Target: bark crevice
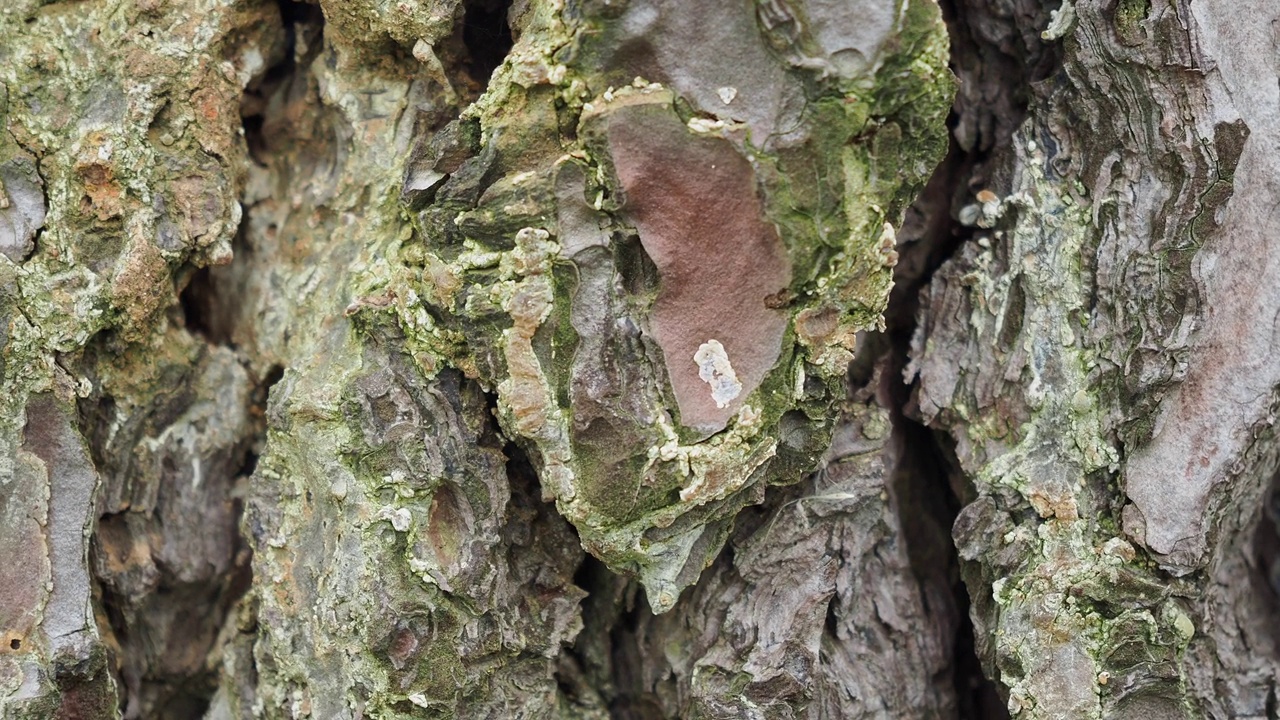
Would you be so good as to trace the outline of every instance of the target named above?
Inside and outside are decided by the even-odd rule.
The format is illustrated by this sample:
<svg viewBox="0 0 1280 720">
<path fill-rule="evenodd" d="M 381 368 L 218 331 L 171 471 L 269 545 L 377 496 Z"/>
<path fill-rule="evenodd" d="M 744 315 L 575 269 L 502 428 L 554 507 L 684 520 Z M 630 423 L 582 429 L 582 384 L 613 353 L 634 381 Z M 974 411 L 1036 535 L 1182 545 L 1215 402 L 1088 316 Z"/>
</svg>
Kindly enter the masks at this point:
<svg viewBox="0 0 1280 720">
<path fill-rule="evenodd" d="M 1011 153 L 1013 134 L 1027 116 L 1032 83 L 1050 75 L 1061 65 L 1058 51 L 1021 29 L 1018 21 L 1045 11 L 1019 6 L 1009 15 L 981 0 L 942 0 L 941 5 L 951 41 L 951 67 L 959 81 L 959 91 L 949 121 L 949 151 L 910 210 L 899 237 L 899 262 L 895 272 L 895 284 L 886 313 L 886 330 L 880 337 L 868 339 L 864 347 L 882 349 L 879 396 L 892 415 L 893 445 L 899 455 L 895 478 L 896 506 L 914 573 L 922 586 L 936 590 L 923 596 L 949 606 L 937 609 L 954 619 L 952 675 L 959 718 L 1008 718 L 1007 694 L 988 655 L 980 652 L 971 611 L 970 591 L 989 592 L 986 588 L 968 588 L 961 578 L 961 559 L 951 531 L 961 508 L 975 498 L 975 491 L 956 457 L 953 439 L 941 428 L 932 428 L 924 421 L 917 403 L 918 378 L 910 373 L 912 346 L 927 308 L 921 302 L 936 272 L 964 247 L 987 232 L 968 218 L 984 195 L 1007 181 L 1001 175 Z M 869 362 L 851 368 L 854 383 L 872 381 Z"/>
<path fill-rule="evenodd" d="M 509 20 L 509 12 L 512 6 L 512 0 L 465 0 L 462 24 L 462 42 L 467 52 L 468 62 L 464 65 L 474 81 L 483 88 L 487 85 L 493 73 L 502 63 L 514 45 L 513 35 Z"/>
<path fill-rule="evenodd" d="M 243 483 L 253 473 L 266 440 L 265 410 L 270 389 L 283 377 L 284 368 L 241 339 L 256 332 L 252 318 L 243 312 L 242 279 L 254 262 L 246 213 L 233 240 L 230 264 L 218 266 L 185 266 L 175 272 L 176 296 L 161 330 L 165 336 L 163 352 L 144 349 L 115 331 L 100 332 L 86 347 L 76 369 L 93 380 L 94 392 L 79 401 L 80 422 L 104 486 L 99 494 L 99 518 L 90 553 L 101 625 L 120 684 L 123 718 L 186 718 L 203 716 L 217 692 L 225 626 L 252 584 L 251 547 L 240 531 Z M 304 3 L 281 2 L 284 31 L 273 47 L 288 49 L 248 84 L 240 104 L 244 134 L 252 159 L 262 163 L 270 150 L 261 122 L 269 98 L 304 66 L 294 56 L 301 32 L 309 32 L 314 54 L 320 50 L 320 12 Z M 130 377 L 154 378 L 154 386 L 140 389 Z"/>
</svg>

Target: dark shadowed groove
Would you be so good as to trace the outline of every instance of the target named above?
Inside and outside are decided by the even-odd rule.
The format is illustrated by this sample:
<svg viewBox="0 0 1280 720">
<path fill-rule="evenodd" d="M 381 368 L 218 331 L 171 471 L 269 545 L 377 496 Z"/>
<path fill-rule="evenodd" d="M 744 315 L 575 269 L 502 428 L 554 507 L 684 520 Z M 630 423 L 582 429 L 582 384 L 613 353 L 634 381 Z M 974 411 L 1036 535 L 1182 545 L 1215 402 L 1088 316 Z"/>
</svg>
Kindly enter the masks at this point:
<svg viewBox="0 0 1280 720">
<path fill-rule="evenodd" d="M 1249 578 L 1253 592 L 1260 596 L 1257 605 L 1268 610 L 1261 615 L 1268 621 L 1263 623 L 1275 640 L 1273 647 L 1280 647 L 1280 471 L 1271 479 L 1271 486 L 1265 495 L 1260 517 L 1253 532 L 1251 573 Z M 1269 708 L 1268 717 L 1276 717 L 1275 711 Z M 1272 695 L 1270 702 L 1275 704 L 1276 698 Z M 1275 657 L 1274 661 L 1280 661 L 1280 657 Z"/>
<path fill-rule="evenodd" d="M 229 338 L 225 327 L 213 327 L 217 320 L 218 289 L 211 279 L 209 268 L 205 267 L 197 270 L 193 273 L 179 296 L 185 326 L 188 331 L 203 337 L 212 344 L 226 344 Z"/>
<path fill-rule="evenodd" d="M 464 0 L 465 11 L 461 36 L 469 58 L 466 68 L 476 83 L 486 87 L 493 73 L 502 63 L 514 44 L 508 13 L 512 5 L 512 0 Z"/>
<path fill-rule="evenodd" d="M 295 78 L 299 78 L 324 47 L 324 18 L 319 6 L 292 0 L 278 0 L 284 33 L 284 48 L 282 60 L 267 68 L 261 76 L 248 84 L 242 98 L 240 111 L 246 142 L 251 158 L 260 165 L 266 166 L 272 150 L 269 135 L 273 129 L 265 126 L 267 106 L 273 95 L 288 88 Z M 297 57 L 297 49 L 300 45 L 308 49 L 304 57 Z"/>
<path fill-rule="evenodd" d="M 664 717 L 660 703 L 644 685 L 642 678 L 642 647 L 637 635 L 642 616 L 651 616 L 645 598 L 636 581 L 617 574 L 590 554 L 584 553 L 573 582 L 589 594 L 582 600 L 583 628 L 574 645 L 563 649 L 561 667 L 573 669 L 573 678 L 563 671 L 557 675 L 562 691 L 575 705 L 582 707 L 603 706 L 612 718 L 620 720 L 657 720 Z"/>
<path fill-rule="evenodd" d="M 961 719 L 992 720 L 1009 718 L 1001 686 L 986 674 L 975 648 L 974 626 L 969 616 L 970 596 L 959 576 L 960 561 L 950 530 L 960 509 L 971 499 L 972 489 L 955 459 L 951 437 L 921 423 L 913 403 L 914 383 L 902 382 L 921 309 L 919 299 L 937 271 L 965 243 L 975 238 L 975 229 L 956 220 L 960 207 L 973 203 L 979 190 L 1001 190 L 999 173 L 1011 149 L 1012 134 L 1026 117 L 1032 83 L 1054 73 L 1061 64 L 1056 48 L 1040 44 L 1037 35 L 1026 32 L 1046 10 L 1021 1 L 1012 12 L 986 0 L 940 0 L 951 43 L 951 66 L 958 79 L 958 95 L 948 124 L 951 131 L 948 153 L 909 212 L 899 237 L 900 259 L 886 316 L 886 333 L 869 341 L 868 347 L 883 351 L 887 363 L 879 393 L 890 407 L 900 464 L 895 475 L 898 509 L 909 555 L 920 584 L 949 587 L 958 622 L 954 642 L 953 680 Z M 854 383 L 871 381 L 870 366 L 852 368 Z"/>
<path fill-rule="evenodd" d="M 246 214 L 233 245 L 235 254 L 229 267 L 188 269 L 177 278 L 179 304 L 169 319 L 204 343 L 182 375 L 167 378 L 174 389 L 149 400 L 149 407 L 134 408 L 126 419 L 110 394 L 97 392 L 78 401 L 79 422 L 100 476 L 117 479 L 103 484 L 128 487 L 140 473 L 132 466 L 133 446 L 142 437 L 155 437 L 202 399 L 191 386 L 216 352 L 240 365 L 247 376 L 244 413 L 250 420 L 230 445 L 216 447 L 201 458 L 207 471 L 200 484 L 206 488 L 202 507 L 224 506 L 228 510 L 188 518 L 199 534 L 225 536 L 226 545 L 190 544 L 193 555 L 180 561 L 184 567 L 208 566 L 216 570 L 191 580 L 166 565 L 161 547 L 152 547 L 153 561 L 138 563 L 130 554 L 133 548 L 144 547 L 174 522 L 166 514 L 164 497 L 183 494 L 171 486 L 182 479 L 168 456 L 155 500 L 132 507 L 127 493 L 123 508 L 100 497 L 101 514 L 91 546 L 96 602 L 104 636 L 112 638 L 115 650 L 111 662 L 121 689 L 121 713 L 124 718 L 186 719 L 204 716 L 218 686 L 220 631 L 252 583 L 251 548 L 239 532 L 242 507 L 238 488 L 253 473 L 266 436 L 265 408 L 271 387 L 283 377 L 283 368 L 235 346 L 240 301 L 235 288 L 225 286 L 249 253 Z M 262 113 L 271 94 L 307 67 L 294 56 L 300 33 L 308 33 L 307 46 L 319 53 L 323 22 L 318 6 L 284 0 L 279 3 L 287 49 L 281 60 L 250 82 L 241 100 L 242 120 L 251 160 L 259 162 L 271 152 L 263 131 Z M 86 345 L 83 374 L 95 378 L 98 366 L 137 351 L 112 332 L 105 332 Z M 209 653 L 207 661 L 174 668 L 163 661 L 179 655 L 156 646 L 180 646 L 185 642 L 197 653 Z M 226 552 L 209 558 L 197 553 L 212 547 Z M 156 573 L 153 581 L 130 579 L 137 573 Z"/>
</svg>

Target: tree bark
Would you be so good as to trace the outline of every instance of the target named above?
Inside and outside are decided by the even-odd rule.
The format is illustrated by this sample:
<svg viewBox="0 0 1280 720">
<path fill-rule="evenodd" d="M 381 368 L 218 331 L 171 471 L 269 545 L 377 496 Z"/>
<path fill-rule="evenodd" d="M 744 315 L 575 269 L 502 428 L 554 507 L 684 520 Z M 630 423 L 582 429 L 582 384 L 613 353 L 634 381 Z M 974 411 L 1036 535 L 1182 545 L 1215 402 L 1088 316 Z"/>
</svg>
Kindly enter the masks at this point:
<svg viewBox="0 0 1280 720">
<path fill-rule="evenodd" d="M 1262 1 L 1079 0 L 1052 10 L 1030 0 L 515 1 L 18 0 L 0 9 L 0 550 L 0 716 L 20 718 L 305 718 L 527 717 L 628 718 L 1275 718 L 1280 562 L 1273 317 L 1280 313 L 1268 240 L 1280 232 L 1280 9 Z"/>
</svg>

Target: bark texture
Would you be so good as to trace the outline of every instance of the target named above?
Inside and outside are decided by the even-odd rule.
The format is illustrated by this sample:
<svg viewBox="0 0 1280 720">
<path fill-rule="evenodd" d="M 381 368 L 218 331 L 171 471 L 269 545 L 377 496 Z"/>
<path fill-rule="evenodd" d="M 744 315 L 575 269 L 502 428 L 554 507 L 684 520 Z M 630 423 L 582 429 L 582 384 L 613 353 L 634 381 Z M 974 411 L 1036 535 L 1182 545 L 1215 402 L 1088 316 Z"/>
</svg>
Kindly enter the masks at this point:
<svg viewBox="0 0 1280 720">
<path fill-rule="evenodd" d="M 1027 118 L 994 163 L 985 194 L 975 193 L 956 215 L 974 234 L 936 273 L 923 295 L 908 377 L 917 380 L 915 417 L 950 434 L 960 466 L 977 493 L 957 518 L 954 535 L 973 600 L 975 631 L 986 667 L 1009 689 L 1009 712 L 1034 717 L 1263 717 L 1275 715 L 1274 584 L 1259 544 L 1275 542 L 1264 502 L 1275 473 L 1273 333 L 1267 240 L 1277 221 L 1274 136 L 1277 131 L 1277 10 L 1271 4 L 1078 2 L 1055 11 L 1040 38 L 1061 43 L 1061 71 L 1033 83 Z M 1029 2 L 1010 27 L 1026 36 L 1039 26 Z"/>
<path fill-rule="evenodd" d="M 5 717 L 248 718 L 578 717 L 583 718 L 1274 718 L 1280 553 L 1273 317 L 1280 314 L 1268 239 L 1280 232 L 1280 10 L 1263 1 L 1077 0 L 1052 9 L 1030 0 L 865 1 L 469 0 L 262 2 L 255 0 L 15 0 L 0 8 L 0 553 L 0 714 Z"/>
</svg>

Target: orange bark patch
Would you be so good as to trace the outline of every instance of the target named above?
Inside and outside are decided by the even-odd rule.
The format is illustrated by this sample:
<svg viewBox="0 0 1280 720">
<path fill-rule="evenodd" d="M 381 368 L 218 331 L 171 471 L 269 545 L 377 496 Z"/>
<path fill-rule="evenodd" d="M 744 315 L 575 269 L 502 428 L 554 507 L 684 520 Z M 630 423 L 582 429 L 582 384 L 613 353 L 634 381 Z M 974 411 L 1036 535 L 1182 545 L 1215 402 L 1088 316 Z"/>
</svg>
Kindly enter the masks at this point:
<svg viewBox="0 0 1280 720">
<path fill-rule="evenodd" d="M 174 293 L 167 263 L 157 248 L 143 240 L 134 244 L 122 260 L 112 282 L 111 297 L 113 305 L 123 311 L 128 318 L 122 331 L 127 339 L 139 339 L 155 313 L 168 306 L 174 300 Z"/>
<path fill-rule="evenodd" d="M 77 171 L 84 182 L 84 192 L 81 205 L 81 212 L 87 215 L 92 213 L 100 220 L 106 220 L 121 215 L 123 211 L 123 190 L 118 183 L 111 168 L 101 163 L 93 162 L 77 165 Z"/>
</svg>

